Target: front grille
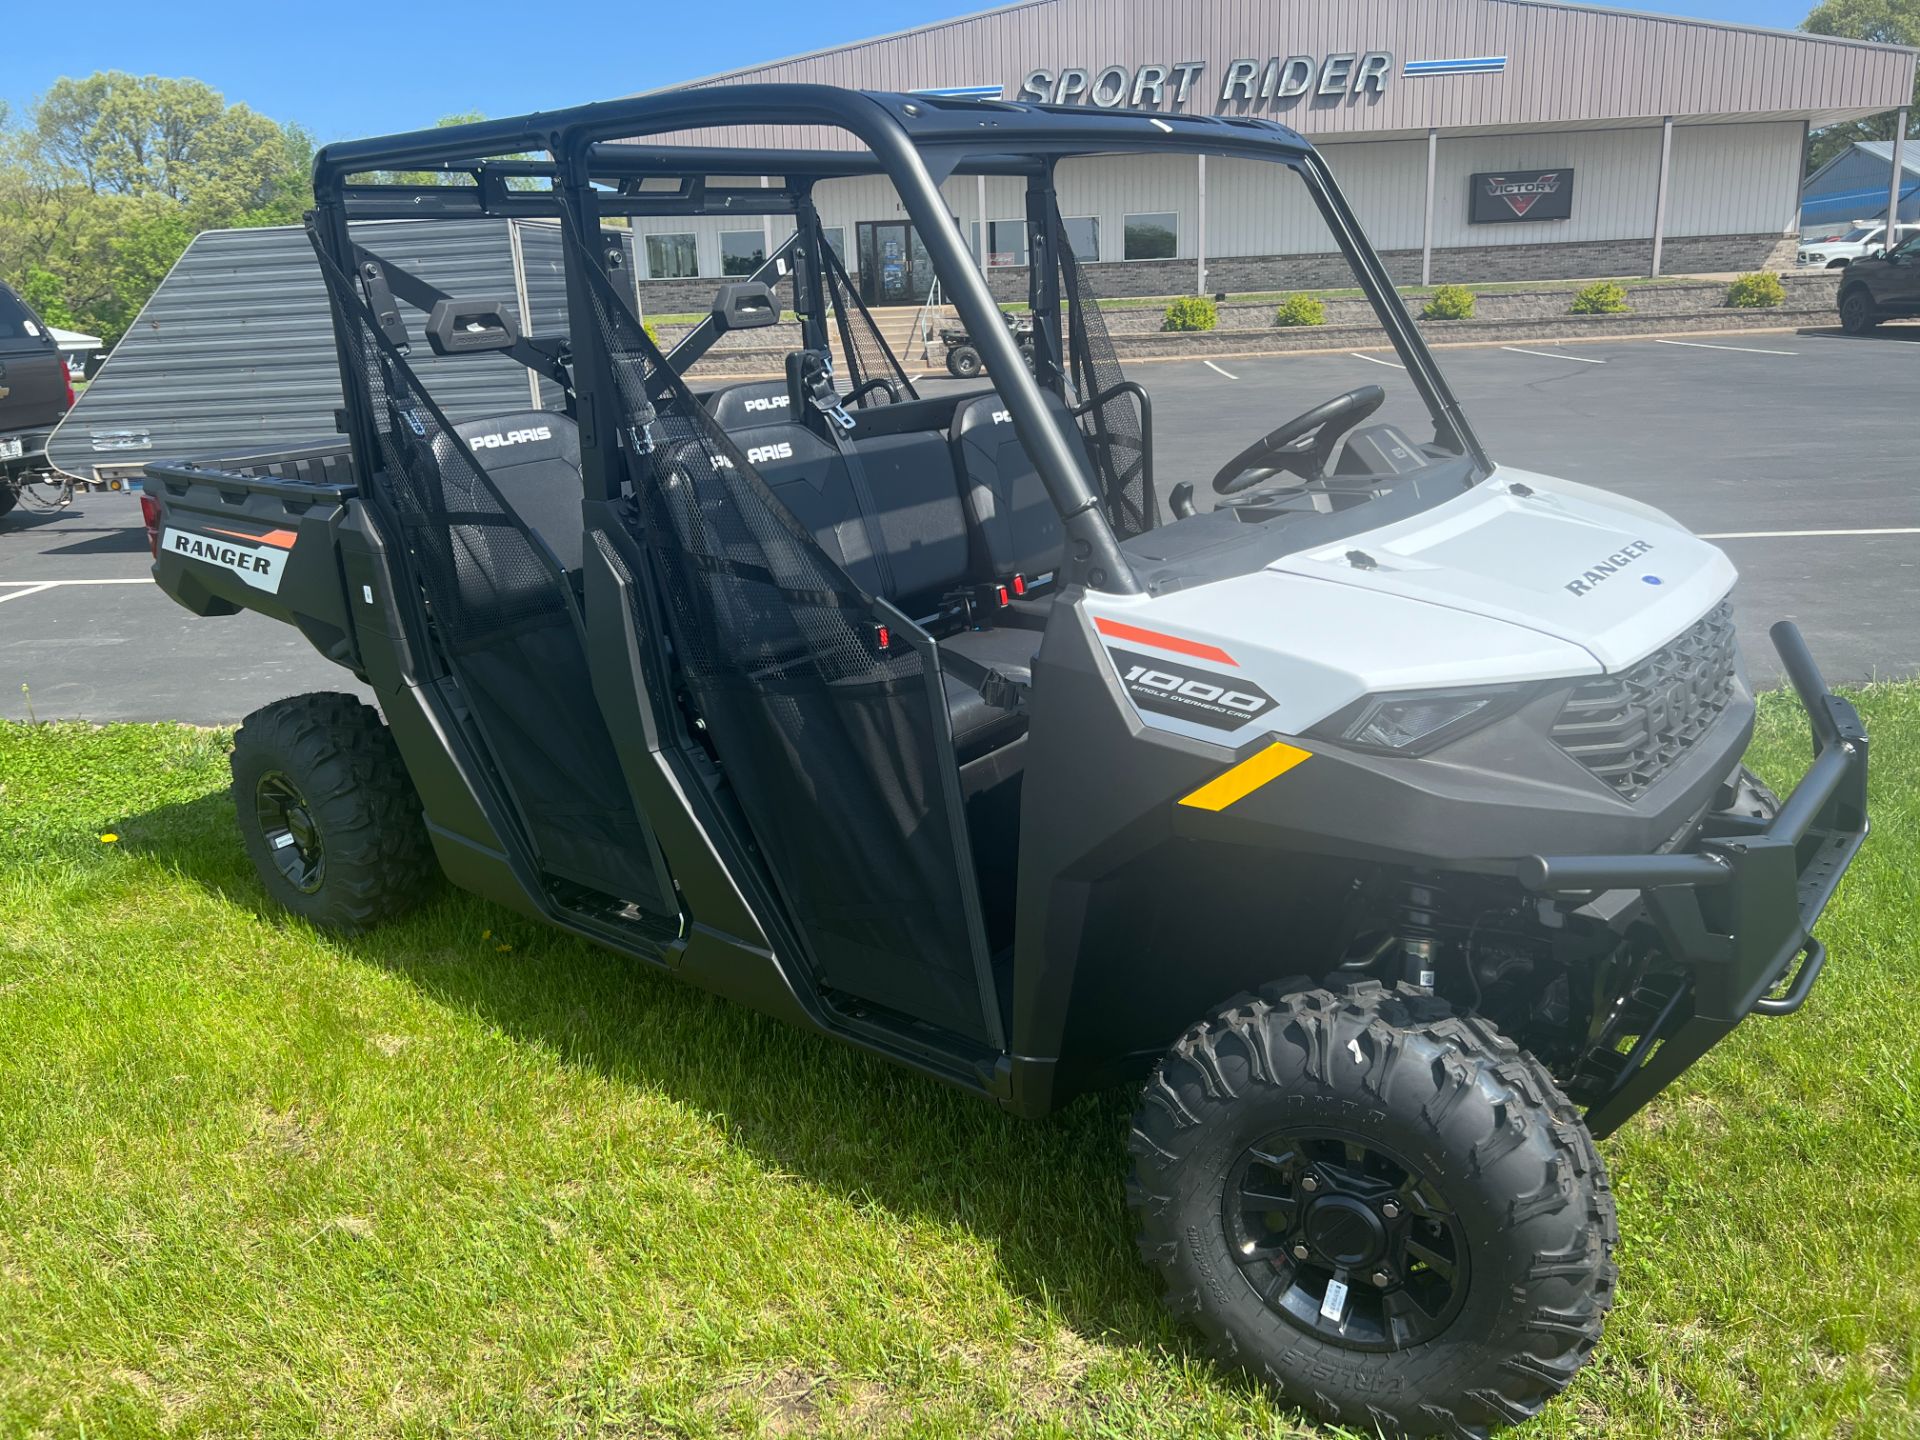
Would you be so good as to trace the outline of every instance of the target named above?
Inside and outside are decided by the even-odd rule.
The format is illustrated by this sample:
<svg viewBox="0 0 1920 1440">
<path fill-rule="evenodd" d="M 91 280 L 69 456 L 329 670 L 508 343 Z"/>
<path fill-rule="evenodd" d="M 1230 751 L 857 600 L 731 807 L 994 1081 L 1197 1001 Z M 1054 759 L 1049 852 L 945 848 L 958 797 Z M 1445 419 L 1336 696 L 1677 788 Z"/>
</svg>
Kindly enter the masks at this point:
<svg viewBox="0 0 1920 1440">
<path fill-rule="evenodd" d="M 1553 725 L 1552 738 L 1567 754 L 1626 799 L 1637 799 L 1671 771 L 1732 701 L 1736 674 L 1735 635 L 1730 604 L 1723 602 L 1677 638 L 1621 674 L 1595 677 L 1576 685 Z"/>
</svg>

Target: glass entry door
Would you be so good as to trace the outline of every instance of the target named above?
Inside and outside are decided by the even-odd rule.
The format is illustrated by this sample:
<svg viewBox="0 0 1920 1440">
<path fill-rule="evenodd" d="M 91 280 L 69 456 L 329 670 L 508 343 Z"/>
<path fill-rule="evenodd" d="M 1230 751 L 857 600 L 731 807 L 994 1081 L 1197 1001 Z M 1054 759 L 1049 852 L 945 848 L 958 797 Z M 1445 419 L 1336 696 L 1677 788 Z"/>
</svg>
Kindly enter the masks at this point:
<svg viewBox="0 0 1920 1440">
<path fill-rule="evenodd" d="M 936 276 L 928 253 L 914 226 L 905 220 L 857 223 L 857 258 L 861 299 L 867 306 L 895 306 L 918 305 L 926 298 Z"/>
</svg>

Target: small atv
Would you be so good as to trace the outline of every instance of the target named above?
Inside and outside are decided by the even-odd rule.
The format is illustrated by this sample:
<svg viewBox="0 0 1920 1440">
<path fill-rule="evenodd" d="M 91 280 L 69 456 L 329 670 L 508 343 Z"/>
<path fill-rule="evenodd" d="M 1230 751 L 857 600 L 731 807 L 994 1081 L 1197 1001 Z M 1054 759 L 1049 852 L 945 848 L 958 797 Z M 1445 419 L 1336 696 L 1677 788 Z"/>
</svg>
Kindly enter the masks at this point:
<svg viewBox="0 0 1920 1440">
<path fill-rule="evenodd" d="M 1417 332 L 1323 159 L 1295 132 L 1260 118 L 1157 115 L 777 85 L 688 90 L 325 147 L 309 227 L 333 308 L 346 437 L 300 449 L 152 464 L 143 501 L 161 587 L 200 616 L 254 610 L 292 625 L 379 697 L 296 696 L 247 717 L 232 756 L 238 824 L 265 887 L 296 914 L 349 931 L 419 900 L 435 872 L 557 928 L 1035 1117 L 1117 1082 L 1141 1087 L 1127 1144 L 1138 1245 L 1178 1315 L 1305 1408 L 1370 1433 L 1478 1435 L 1536 1413 L 1592 1354 L 1615 1291 L 1615 1205 L 1595 1138 L 1617 1129 L 1744 1019 L 1797 1010 L 1827 961 L 1813 928 L 1866 835 L 1867 735 L 1787 623 L 1772 637 L 1807 714 L 1815 758 L 1795 791 L 1778 800 L 1742 766 L 1756 712 L 1735 641 L 1729 560 L 1650 505 L 1495 463 Z M 1405 379 L 1324 396 L 1309 364 L 1265 367 L 1264 435 L 1242 434 L 1224 410 L 1170 458 L 1154 453 L 1152 393 L 1124 376 L 1061 220 L 1055 181 L 1088 157 L 1154 154 L 1268 165 L 1288 246 L 1313 225 L 1349 265 L 1396 349 Z M 883 178 L 920 234 L 992 383 L 920 394 L 877 332 L 825 233 Z M 380 249 L 387 221 L 502 215 L 557 221 L 566 242 L 567 324 L 527 334 L 512 300 L 442 293 Z M 777 214 L 793 232 L 666 355 L 616 283 L 641 220 Z M 1031 366 L 955 227 L 940 183 L 975 173 L 1026 188 Z M 698 361 L 718 339 L 793 310 L 801 330 L 780 382 L 704 384 Z M 464 367 L 509 360 L 536 376 L 549 408 L 463 414 Z M 669 132 L 804 127 L 804 147 L 675 147 Z M 384 184 L 426 168 L 472 183 Z"/>
<path fill-rule="evenodd" d="M 980 352 L 966 329 L 949 327 L 940 330 L 940 337 L 946 348 L 945 362 L 948 373 L 957 379 L 974 379 L 984 371 Z M 1032 369 L 1034 349 L 1034 329 L 1031 317 L 1002 312 L 1002 318 L 1014 340 L 1023 361 Z"/>
</svg>

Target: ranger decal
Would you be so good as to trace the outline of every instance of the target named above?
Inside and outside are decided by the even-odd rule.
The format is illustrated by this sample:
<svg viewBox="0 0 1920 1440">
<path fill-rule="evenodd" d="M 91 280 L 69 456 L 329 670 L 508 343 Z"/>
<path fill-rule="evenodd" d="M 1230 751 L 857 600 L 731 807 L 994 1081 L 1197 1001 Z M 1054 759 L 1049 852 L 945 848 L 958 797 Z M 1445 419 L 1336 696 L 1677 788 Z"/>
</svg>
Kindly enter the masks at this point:
<svg viewBox="0 0 1920 1440">
<path fill-rule="evenodd" d="M 268 543 L 253 545 L 180 530 L 168 527 L 162 538 L 162 550 L 230 570 L 249 586 L 270 593 L 278 593 L 287 553 L 284 548 Z"/>
<path fill-rule="evenodd" d="M 1612 575 L 1625 568 L 1637 557 L 1649 552 L 1653 547 L 1651 543 L 1642 540 L 1633 542 L 1596 564 L 1579 578 L 1566 583 L 1565 588 L 1576 597 L 1585 595 Z"/>
</svg>

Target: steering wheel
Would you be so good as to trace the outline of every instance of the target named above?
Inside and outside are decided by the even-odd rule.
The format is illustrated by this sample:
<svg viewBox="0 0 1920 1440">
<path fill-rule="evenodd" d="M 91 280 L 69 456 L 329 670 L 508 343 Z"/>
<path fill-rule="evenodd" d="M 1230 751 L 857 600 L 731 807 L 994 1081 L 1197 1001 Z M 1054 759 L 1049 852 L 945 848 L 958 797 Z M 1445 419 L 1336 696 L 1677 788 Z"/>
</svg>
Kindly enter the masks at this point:
<svg viewBox="0 0 1920 1440">
<path fill-rule="evenodd" d="M 1234 457 L 1212 479 L 1213 490 L 1220 495 L 1234 495 L 1250 489 L 1283 472 L 1291 471 L 1307 479 L 1321 478 L 1340 438 L 1384 403 L 1386 396 L 1382 386 L 1369 385 L 1344 393 L 1283 424 Z"/>
</svg>

